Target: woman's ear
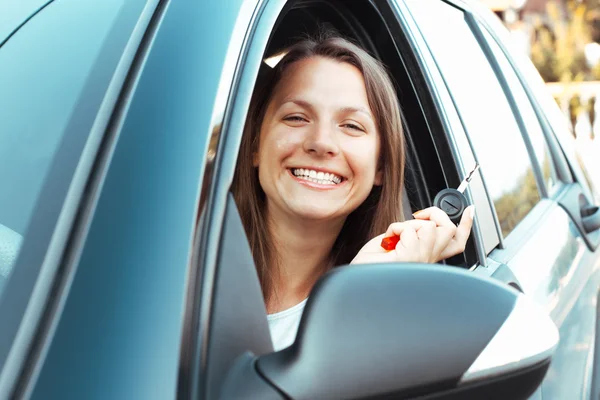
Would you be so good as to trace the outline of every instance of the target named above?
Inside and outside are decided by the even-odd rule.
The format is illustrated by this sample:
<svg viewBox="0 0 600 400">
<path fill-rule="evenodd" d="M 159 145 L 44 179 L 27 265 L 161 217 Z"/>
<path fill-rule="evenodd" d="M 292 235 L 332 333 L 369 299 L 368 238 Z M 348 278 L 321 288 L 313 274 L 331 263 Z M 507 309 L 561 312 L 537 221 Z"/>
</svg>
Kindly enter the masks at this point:
<svg viewBox="0 0 600 400">
<path fill-rule="evenodd" d="M 252 155 L 252 163 L 253 167 L 258 167 L 259 165 L 259 156 L 258 152 L 253 152 Z"/>
<path fill-rule="evenodd" d="M 382 169 L 378 169 L 375 176 L 374 183 L 375 186 L 381 186 L 383 181 L 383 171 Z"/>
</svg>

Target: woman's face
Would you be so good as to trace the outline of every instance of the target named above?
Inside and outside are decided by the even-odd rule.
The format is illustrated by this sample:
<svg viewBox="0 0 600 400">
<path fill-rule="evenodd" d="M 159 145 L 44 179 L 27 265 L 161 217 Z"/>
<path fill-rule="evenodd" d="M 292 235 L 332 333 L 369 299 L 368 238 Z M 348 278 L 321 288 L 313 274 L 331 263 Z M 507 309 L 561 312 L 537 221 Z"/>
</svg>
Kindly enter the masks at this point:
<svg viewBox="0 0 600 400">
<path fill-rule="evenodd" d="M 259 148 L 254 159 L 254 166 L 258 167 L 260 184 L 266 194 L 269 214 L 293 219 L 298 218 L 320 220 L 342 220 L 364 201 L 374 186 L 381 184 L 381 173 L 377 170 L 380 147 L 380 140 L 374 117 L 368 103 L 366 90 L 362 74 L 357 68 L 349 64 L 321 57 L 312 57 L 294 63 L 288 67 L 275 89 L 261 126 Z"/>
</svg>

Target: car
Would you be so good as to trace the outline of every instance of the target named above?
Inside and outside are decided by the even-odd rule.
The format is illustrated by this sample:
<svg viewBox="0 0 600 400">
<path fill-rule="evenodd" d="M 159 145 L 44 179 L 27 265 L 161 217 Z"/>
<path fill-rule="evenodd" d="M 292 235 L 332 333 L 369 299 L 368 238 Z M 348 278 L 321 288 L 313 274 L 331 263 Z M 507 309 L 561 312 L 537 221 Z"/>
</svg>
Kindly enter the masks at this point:
<svg viewBox="0 0 600 400">
<path fill-rule="evenodd" d="M 476 2 L 457 0 L 236 0 L 218 1 L 145 0 L 29 0 L 0 6 L 0 399 L 155 399 L 411 398 L 586 399 L 600 396 L 600 358 L 598 304 L 600 277 L 600 219 L 598 186 L 577 153 L 565 119 L 526 55 L 511 47 L 509 34 L 494 14 Z M 360 44 L 386 65 L 396 84 L 405 124 L 407 163 L 405 202 L 411 211 L 428 207 L 441 189 L 456 188 L 475 164 L 480 165 L 464 195 L 477 208 L 472 234 L 463 253 L 439 264 L 389 264 L 338 267 L 323 277 L 311 293 L 294 345 L 273 353 L 263 299 L 245 233 L 230 189 L 250 98 L 260 69 L 281 55 L 295 37 L 330 27 Z"/>
</svg>

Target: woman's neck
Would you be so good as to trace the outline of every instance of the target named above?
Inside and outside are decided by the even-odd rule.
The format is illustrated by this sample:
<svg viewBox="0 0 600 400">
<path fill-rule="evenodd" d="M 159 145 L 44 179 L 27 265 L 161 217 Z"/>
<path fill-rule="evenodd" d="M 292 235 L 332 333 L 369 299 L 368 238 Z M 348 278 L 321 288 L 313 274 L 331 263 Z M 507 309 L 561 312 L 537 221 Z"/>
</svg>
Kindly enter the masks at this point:
<svg viewBox="0 0 600 400">
<path fill-rule="evenodd" d="M 273 293 L 266 305 L 268 313 L 272 313 L 284 310 L 291 307 L 305 299 L 318 279 L 331 268 L 331 250 L 344 224 L 344 218 L 337 221 L 319 221 L 303 219 L 292 219 L 283 215 L 276 215 L 277 211 L 268 212 L 269 230 L 276 252 L 279 274 L 275 274 Z"/>
</svg>

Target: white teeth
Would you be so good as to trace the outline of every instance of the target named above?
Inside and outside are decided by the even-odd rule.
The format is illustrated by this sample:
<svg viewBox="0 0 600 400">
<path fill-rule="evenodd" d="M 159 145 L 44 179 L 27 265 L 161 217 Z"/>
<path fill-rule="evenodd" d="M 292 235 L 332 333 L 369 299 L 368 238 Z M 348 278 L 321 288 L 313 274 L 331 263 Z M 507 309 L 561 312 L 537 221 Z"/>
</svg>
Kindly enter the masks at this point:
<svg viewBox="0 0 600 400">
<path fill-rule="evenodd" d="M 320 184 L 325 184 L 332 185 L 339 184 L 342 180 L 342 178 L 334 174 L 330 173 L 318 172 L 314 170 L 299 168 L 297 169 L 292 169 L 293 175 L 306 180 L 312 182 Z"/>
</svg>

